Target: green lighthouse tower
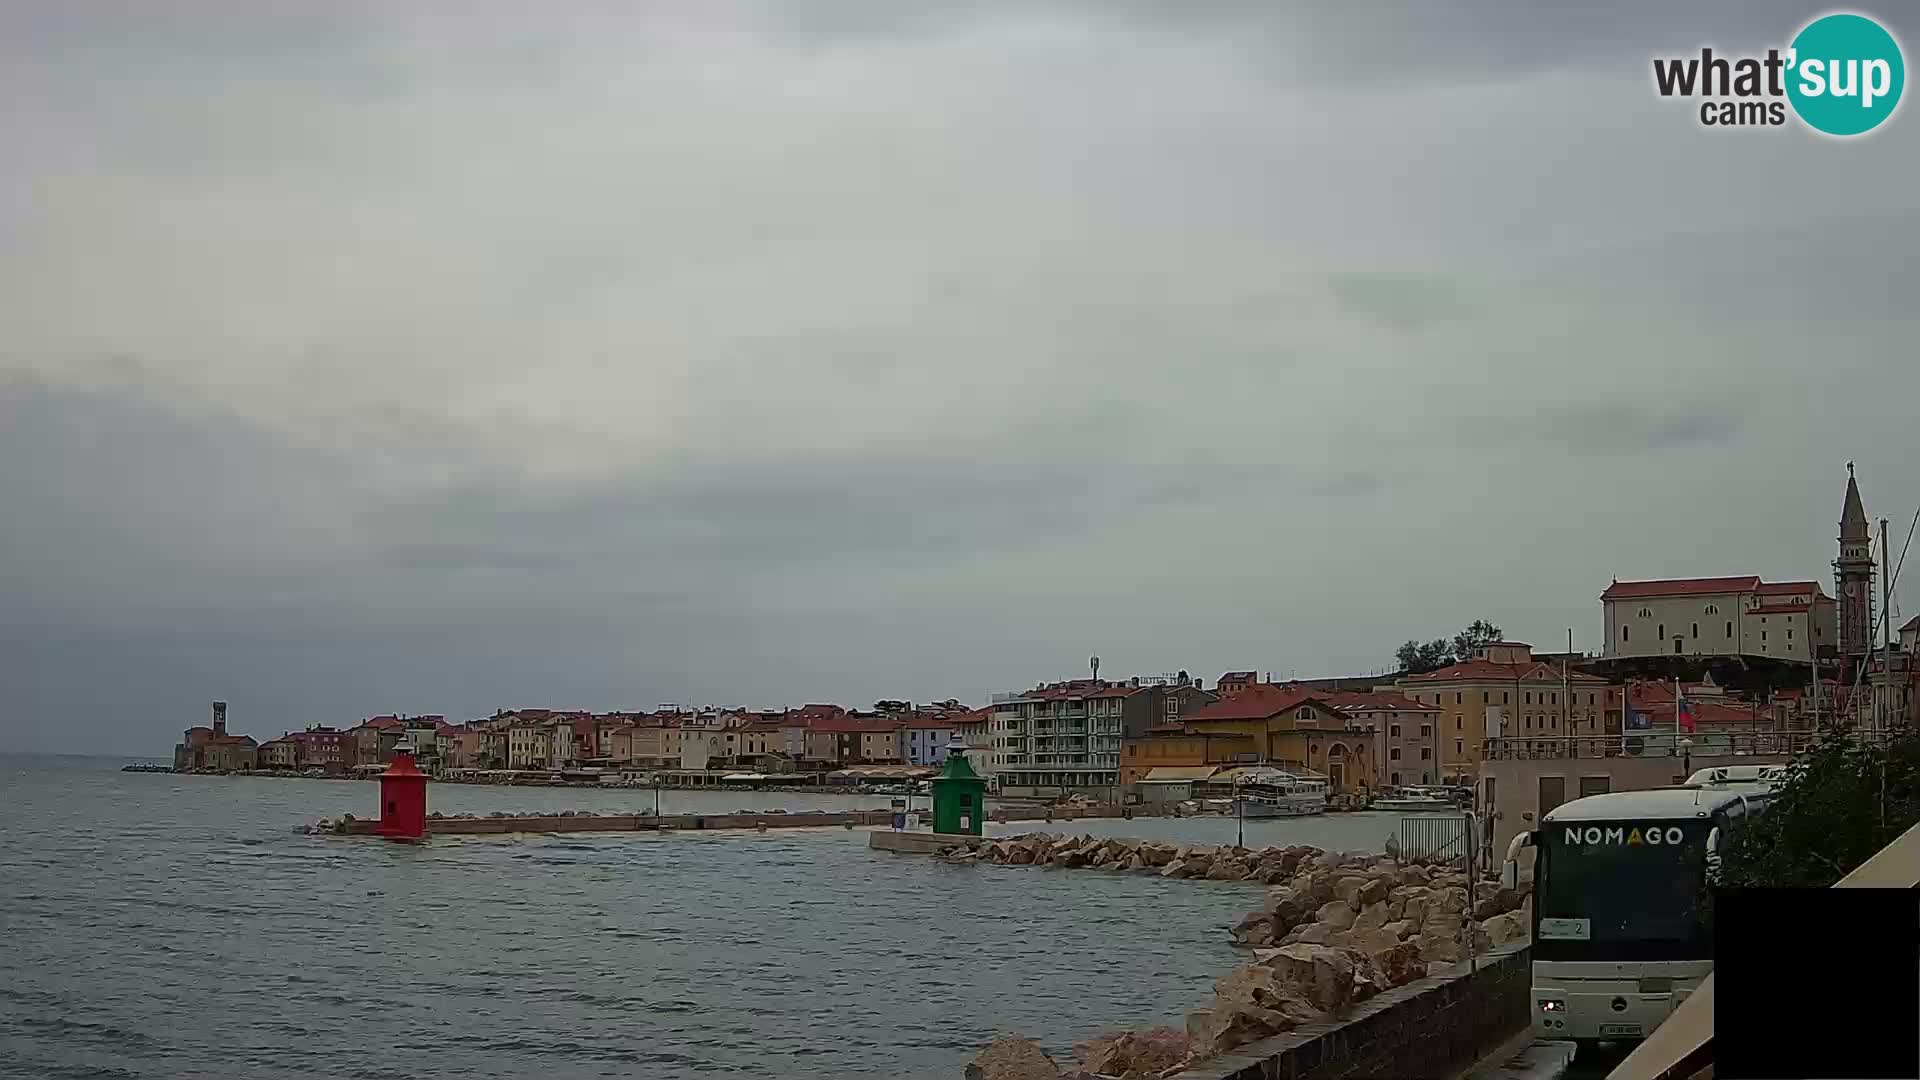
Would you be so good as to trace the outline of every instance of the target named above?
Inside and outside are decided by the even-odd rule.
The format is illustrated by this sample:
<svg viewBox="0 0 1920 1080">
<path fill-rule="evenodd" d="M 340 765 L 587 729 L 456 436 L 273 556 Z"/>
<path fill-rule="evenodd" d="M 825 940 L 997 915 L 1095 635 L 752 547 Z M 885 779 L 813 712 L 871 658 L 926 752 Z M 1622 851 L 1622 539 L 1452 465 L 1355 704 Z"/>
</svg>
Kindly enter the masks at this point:
<svg viewBox="0 0 1920 1080">
<path fill-rule="evenodd" d="M 933 811 L 933 830 L 937 833 L 950 834 L 983 835 L 986 780 L 974 772 L 964 753 L 966 746 L 957 741 L 948 747 L 948 756 L 939 774 L 931 779 Z"/>
</svg>

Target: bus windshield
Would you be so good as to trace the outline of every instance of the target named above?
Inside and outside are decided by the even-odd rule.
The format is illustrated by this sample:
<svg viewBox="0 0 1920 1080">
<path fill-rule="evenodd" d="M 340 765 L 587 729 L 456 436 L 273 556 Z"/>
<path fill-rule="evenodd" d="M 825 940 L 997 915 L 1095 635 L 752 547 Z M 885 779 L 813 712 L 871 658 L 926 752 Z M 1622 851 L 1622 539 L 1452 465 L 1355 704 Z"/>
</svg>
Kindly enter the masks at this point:
<svg viewBox="0 0 1920 1080">
<path fill-rule="evenodd" d="M 1705 839 L 1710 825 L 1704 820 L 1550 823 L 1540 830 L 1541 857 L 1536 876 L 1538 930 L 1534 958 L 1544 960 L 1710 959 L 1711 937 L 1705 889 Z"/>
</svg>

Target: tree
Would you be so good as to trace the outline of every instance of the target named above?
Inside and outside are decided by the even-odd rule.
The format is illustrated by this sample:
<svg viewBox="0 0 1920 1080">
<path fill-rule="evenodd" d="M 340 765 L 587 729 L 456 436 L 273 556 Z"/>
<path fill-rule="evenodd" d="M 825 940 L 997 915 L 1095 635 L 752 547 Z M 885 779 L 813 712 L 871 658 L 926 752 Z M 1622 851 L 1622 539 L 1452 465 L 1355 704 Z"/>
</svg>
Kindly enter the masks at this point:
<svg viewBox="0 0 1920 1080">
<path fill-rule="evenodd" d="M 1421 674 L 1439 669 L 1453 662 L 1453 655 L 1450 645 L 1442 638 L 1424 644 L 1410 639 L 1396 651 L 1396 659 L 1401 670 L 1409 674 Z"/>
<path fill-rule="evenodd" d="M 911 707 L 909 702 L 896 699 L 882 699 L 875 702 L 873 708 L 875 712 L 889 715 L 907 712 Z"/>
<path fill-rule="evenodd" d="M 1920 820 L 1920 736 L 1908 728 L 1895 731 L 1883 745 L 1868 745 L 1850 728 L 1842 726 L 1822 737 L 1811 751 L 1794 760 L 1768 809 L 1753 818 L 1722 852 L 1721 883 L 1732 886 L 1767 887 L 1830 887 Z"/>
<path fill-rule="evenodd" d="M 1396 652 L 1396 660 L 1401 670 L 1409 674 L 1420 674 L 1433 671 L 1457 662 L 1464 662 L 1473 658 L 1476 652 L 1486 645 L 1502 640 L 1503 630 L 1485 619 L 1477 619 L 1450 639 L 1435 639 L 1424 644 L 1414 640 L 1406 641 Z"/>
<path fill-rule="evenodd" d="M 1502 640 L 1503 631 L 1500 627 L 1482 619 L 1476 619 L 1461 632 L 1455 635 L 1452 641 L 1452 655 L 1457 662 L 1464 662 L 1472 658 L 1479 649 L 1485 646 Z"/>
</svg>

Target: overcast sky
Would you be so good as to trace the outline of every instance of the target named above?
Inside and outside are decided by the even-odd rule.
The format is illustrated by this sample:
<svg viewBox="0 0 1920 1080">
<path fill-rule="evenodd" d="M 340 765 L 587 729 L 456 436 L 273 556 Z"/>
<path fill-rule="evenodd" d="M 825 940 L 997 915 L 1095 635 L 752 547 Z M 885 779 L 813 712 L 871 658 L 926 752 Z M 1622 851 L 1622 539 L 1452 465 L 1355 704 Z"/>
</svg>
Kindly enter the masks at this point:
<svg viewBox="0 0 1920 1080">
<path fill-rule="evenodd" d="M 1713 132 L 1651 90 L 1650 57 L 1783 44 L 1819 6 L 1773 2 L 1626 5 L 1262 3 L 572 3 L 534 17 L 511 4 L 61 4 L 0 4 L 0 735 L 24 750 L 163 753 L 217 696 L 256 737 L 393 710 L 472 716 L 522 704 L 591 708 L 963 698 L 1078 674 L 1096 652 L 1107 675 L 1253 668 L 1303 676 L 1379 670 L 1398 643 L 1485 617 L 1541 647 L 1600 648 L 1600 592 L 1612 578 L 1746 573 L 1829 581 L 1847 460 L 1857 459 L 1870 515 L 1895 519 L 1896 548 L 1920 498 L 1912 415 L 1920 386 L 1920 116 L 1846 143 L 1795 129 Z M 1912 52 L 1920 22 L 1889 7 L 1890 22 Z"/>
</svg>

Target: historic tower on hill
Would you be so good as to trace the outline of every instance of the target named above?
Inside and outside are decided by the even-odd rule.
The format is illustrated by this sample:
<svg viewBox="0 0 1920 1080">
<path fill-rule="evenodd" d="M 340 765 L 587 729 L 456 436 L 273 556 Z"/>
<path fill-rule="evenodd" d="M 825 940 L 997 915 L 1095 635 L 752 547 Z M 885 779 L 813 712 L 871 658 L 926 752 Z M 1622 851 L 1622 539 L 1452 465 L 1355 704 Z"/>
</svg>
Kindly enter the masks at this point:
<svg viewBox="0 0 1920 1080">
<path fill-rule="evenodd" d="M 1841 657 L 1853 665 L 1873 649 L 1873 592 L 1875 569 L 1868 522 L 1854 476 L 1854 464 L 1850 462 L 1842 516 L 1839 525 L 1839 558 L 1834 562 L 1838 619 L 1838 650 Z"/>
</svg>

